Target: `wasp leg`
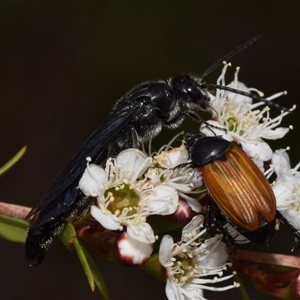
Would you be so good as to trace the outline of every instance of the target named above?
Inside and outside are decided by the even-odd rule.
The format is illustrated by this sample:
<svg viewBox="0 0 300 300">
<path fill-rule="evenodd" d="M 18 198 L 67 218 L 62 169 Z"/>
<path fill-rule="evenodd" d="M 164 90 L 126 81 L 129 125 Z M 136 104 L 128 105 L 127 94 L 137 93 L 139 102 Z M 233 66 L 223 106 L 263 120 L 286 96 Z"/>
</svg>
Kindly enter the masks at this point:
<svg viewBox="0 0 300 300">
<path fill-rule="evenodd" d="M 129 148 L 137 148 L 140 144 L 140 139 L 136 129 L 133 125 L 128 125 L 128 131 L 126 132 L 121 132 L 120 136 L 112 143 L 109 145 L 107 153 L 107 158 L 114 157 L 115 157 L 123 150 Z M 130 143 L 127 142 L 130 141 Z M 99 161 L 98 158 L 97 161 Z"/>
<path fill-rule="evenodd" d="M 179 114 L 170 120 L 164 123 L 165 126 L 169 128 L 175 128 L 181 124 L 184 119 L 185 119 L 186 115 L 190 117 L 192 119 L 198 122 L 203 122 L 202 118 L 199 115 L 193 111 L 189 110 L 186 110 L 179 113 Z"/>
</svg>

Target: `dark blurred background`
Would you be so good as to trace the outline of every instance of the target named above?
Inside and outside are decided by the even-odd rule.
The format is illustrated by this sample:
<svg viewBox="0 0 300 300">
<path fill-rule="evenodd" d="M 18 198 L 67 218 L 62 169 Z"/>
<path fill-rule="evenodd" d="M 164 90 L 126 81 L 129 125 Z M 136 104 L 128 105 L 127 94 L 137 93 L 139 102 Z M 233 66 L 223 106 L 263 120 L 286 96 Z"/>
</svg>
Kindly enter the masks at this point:
<svg viewBox="0 0 300 300">
<path fill-rule="evenodd" d="M 249 2 L 239 1 L 231 2 L 227 1 L 193 2 L 184 1 L 126 2 L 45 2 L 7 3 L 0 1 L 0 61 L 1 65 L 0 82 L 0 166 L 26 144 L 29 148 L 22 161 L 2 178 L 0 184 L 0 201 L 32 206 L 38 201 L 51 181 L 89 135 L 107 115 L 116 100 L 134 86 L 144 81 L 170 77 L 185 71 L 199 74 L 228 52 L 256 35 L 261 35 L 261 40 L 232 59 L 233 66 L 241 65 L 240 80 L 251 86 L 256 87 L 269 95 L 282 90 L 288 90 L 289 94 L 280 100 L 283 105 L 288 107 L 299 102 L 300 42 L 300 2 L 266 1 Z M 24 258 L 23 246 L 0 240 L 0 299 L 101 299 L 99 293 L 90 291 L 84 275 L 74 253 L 69 253 L 57 239 L 48 252 L 45 260 L 39 267 L 31 268 Z M 95 256 L 98 266 L 107 282 L 112 299 L 165 299 L 164 285 L 139 269 L 121 267 L 102 260 Z M 300 161 L 298 137 L 300 128 L 299 112 L 297 111 L 283 122 L 285 126 L 293 123 L 294 129 L 286 139 L 271 143 L 274 148 L 291 146 L 292 166 Z M 229 292 L 206 294 L 211 299 L 241 299 L 238 291 L 234 290 L 233 294 Z M 220 73 L 221 67 L 204 80 L 214 82 Z M 252 299 L 269 299 L 253 292 Z"/>
</svg>

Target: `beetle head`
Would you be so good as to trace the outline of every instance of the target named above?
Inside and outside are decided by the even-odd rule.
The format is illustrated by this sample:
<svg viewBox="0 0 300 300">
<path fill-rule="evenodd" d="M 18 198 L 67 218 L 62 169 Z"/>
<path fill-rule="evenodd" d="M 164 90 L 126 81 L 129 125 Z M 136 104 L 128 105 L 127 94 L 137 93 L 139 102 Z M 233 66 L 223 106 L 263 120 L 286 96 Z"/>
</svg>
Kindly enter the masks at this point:
<svg viewBox="0 0 300 300">
<path fill-rule="evenodd" d="M 184 138 L 186 145 L 190 155 L 190 157 L 193 163 L 198 166 L 201 166 L 215 159 L 227 160 L 225 154 L 227 150 L 228 150 L 232 143 L 220 137 L 216 136 L 206 136 L 201 133 L 196 134 L 187 134 Z"/>
</svg>

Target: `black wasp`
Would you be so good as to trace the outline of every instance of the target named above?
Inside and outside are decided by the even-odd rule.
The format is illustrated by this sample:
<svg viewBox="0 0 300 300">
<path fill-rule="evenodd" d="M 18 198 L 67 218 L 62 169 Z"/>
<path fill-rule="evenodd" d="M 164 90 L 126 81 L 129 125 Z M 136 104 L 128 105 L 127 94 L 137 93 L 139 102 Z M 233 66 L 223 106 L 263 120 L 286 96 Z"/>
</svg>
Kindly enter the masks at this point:
<svg viewBox="0 0 300 300">
<path fill-rule="evenodd" d="M 209 68 L 200 76 L 184 74 L 165 80 L 144 83 L 136 87 L 118 100 L 105 122 L 96 129 L 70 161 L 54 180 L 42 198 L 30 212 L 26 218 L 32 217 L 25 246 L 25 257 L 36 265 L 42 262 L 46 251 L 51 243 L 54 236 L 58 234 L 63 226 L 75 215 L 79 207 L 91 205 L 93 199 L 85 196 L 81 191 L 77 189 L 78 183 L 86 167 L 86 157 L 91 157 L 93 163 L 101 164 L 105 162 L 108 157 L 113 157 L 125 148 L 137 147 L 142 143 L 158 135 L 162 127 L 177 128 L 181 123 L 186 115 L 200 122 L 200 117 L 193 111 L 196 109 L 209 110 L 210 99 L 207 88 L 224 89 L 249 96 L 260 101 L 265 101 L 256 96 L 222 86 L 202 83 L 202 78 L 230 58 L 256 41 L 257 36 L 229 53 Z M 188 109 L 180 108 L 181 103 Z"/>
</svg>

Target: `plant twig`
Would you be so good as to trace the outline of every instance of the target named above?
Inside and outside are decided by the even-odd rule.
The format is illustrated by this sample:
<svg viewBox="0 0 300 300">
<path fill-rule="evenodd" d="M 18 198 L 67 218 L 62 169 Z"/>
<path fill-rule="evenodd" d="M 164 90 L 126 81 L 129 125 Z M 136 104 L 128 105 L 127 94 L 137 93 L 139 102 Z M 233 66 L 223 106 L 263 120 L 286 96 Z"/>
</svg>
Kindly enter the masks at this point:
<svg viewBox="0 0 300 300">
<path fill-rule="evenodd" d="M 296 268 L 300 268 L 300 257 L 296 256 L 279 254 L 269 253 L 262 253 L 243 250 L 238 250 L 232 259 L 233 261 L 236 260 L 242 260 L 249 261 L 257 263 L 270 264 L 284 266 Z"/>
<path fill-rule="evenodd" d="M 31 209 L 30 207 L 29 207 L 18 205 L 2 202 L 0 202 L 0 215 L 2 215 L 19 219 L 24 220 L 28 214 Z"/>
</svg>

